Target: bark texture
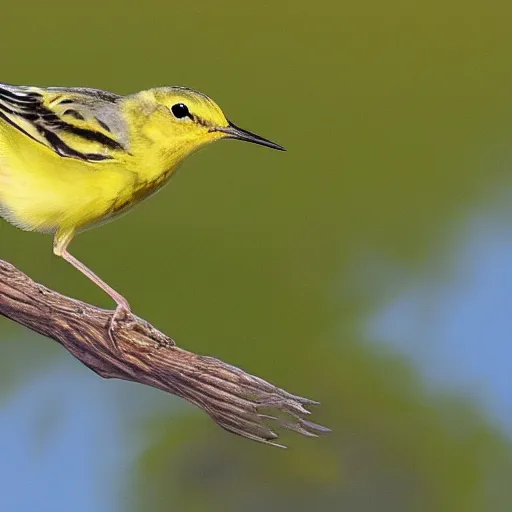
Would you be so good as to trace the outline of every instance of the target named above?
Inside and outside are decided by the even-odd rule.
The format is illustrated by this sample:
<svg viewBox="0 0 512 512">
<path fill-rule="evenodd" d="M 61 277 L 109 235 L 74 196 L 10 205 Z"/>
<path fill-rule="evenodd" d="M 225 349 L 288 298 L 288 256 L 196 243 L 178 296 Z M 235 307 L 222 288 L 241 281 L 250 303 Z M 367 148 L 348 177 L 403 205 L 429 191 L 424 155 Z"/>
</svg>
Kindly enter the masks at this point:
<svg viewBox="0 0 512 512">
<path fill-rule="evenodd" d="M 117 351 L 113 346 L 108 330 L 112 312 L 64 296 L 37 283 L 10 264 L 0 260 L 0 314 L 39 333 L 54 339 L 63 346 L 75 357 L 103 378 L 116 378 L 142 383 L 179 396 L 200 407 L 226 430 L 254 440 L 278 446 L 283 446 L 275 441 L 279 435 L 272 429 L 274 424 L 310 437 L 315 437 L 330 430 L 306 420 L 310 412 L 305 408 L 318 402 L 293 395 L 259 378 L 212 357 L 200 355 L 179 348 L 171 338 L 157 330 L 144 320 L 138 318 L 123 325 L 116 333 Z"/>
</svg>

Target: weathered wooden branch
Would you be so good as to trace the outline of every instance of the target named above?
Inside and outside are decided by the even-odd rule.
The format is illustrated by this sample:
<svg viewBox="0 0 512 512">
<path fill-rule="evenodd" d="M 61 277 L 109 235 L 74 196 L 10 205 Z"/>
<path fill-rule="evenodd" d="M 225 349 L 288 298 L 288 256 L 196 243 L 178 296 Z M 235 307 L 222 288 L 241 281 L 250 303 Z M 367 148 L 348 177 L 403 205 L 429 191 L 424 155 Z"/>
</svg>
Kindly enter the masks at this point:
<svg viewBox="0 0 512 512">
<path fill-rule="evenodd" d="M 117 378 L 142 383 L 182 397 L 206 411 L 219 425 L 229 431 L 254 440 L 282 447 L 274 441 L 278 436 L 268 425 L 273 421 L 283 427 L 313 438 L 330 430 L 304 419 L 311 413 L 304 407 L 318 403 L 307 399 L 293 395 L 263 380 L 215 358 L 195 354 L 179 348 L 173 340 L 141 319 L 126 324 L 115 334 L 119 350 L 114 350 L 107 330 L 112 312 L 66 297 L 35 282 L 10 264 L 0 260 L 0 314 L 59 342 L 75 357 L 103 378 Z"/>
</svg>

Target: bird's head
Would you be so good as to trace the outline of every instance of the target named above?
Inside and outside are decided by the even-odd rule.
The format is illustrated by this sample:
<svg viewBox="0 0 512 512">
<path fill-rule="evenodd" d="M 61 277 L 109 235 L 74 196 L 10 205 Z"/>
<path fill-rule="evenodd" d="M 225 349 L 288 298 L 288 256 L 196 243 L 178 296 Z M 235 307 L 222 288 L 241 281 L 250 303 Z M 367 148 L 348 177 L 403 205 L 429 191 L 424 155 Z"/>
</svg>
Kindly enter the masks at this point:
<svg viewBox="0 0 512 512">
<path fill-rule="evenodd" d="M 214 141 L 226 138 L 236 139 L 261 145 L 280 150 L 285 150 L 281 146 L 246 130 L 240 128 L 228 121 L 219 106 L 206 95 L 184 87 L 162 87 L 141 92 L 131 97 L 126 105 L 127 110 L 136 121 L 133 125 L 136 131 L 132 135 L 136 143 L 153 146 L 173 159 L 180 160 L 201 147 Z"/>
</svg>

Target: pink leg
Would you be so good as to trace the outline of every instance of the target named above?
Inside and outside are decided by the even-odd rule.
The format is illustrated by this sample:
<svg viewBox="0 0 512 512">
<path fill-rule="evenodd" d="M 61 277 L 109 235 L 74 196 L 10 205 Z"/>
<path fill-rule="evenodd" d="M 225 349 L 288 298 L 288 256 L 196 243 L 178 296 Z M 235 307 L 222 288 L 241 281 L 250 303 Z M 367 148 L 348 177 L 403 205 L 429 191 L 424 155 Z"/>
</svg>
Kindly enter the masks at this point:
<svg viewBox="0 0 512 512">
<path fill-rule="evenodd" d="M 82 263 L 73 256 L 65 249 L 60 253 L 61 257 L 72 265 L 86 276 L 110 296 L 117 304 L 119 308 L 129 312 L 131 311 L 130 305 L 126 299 L 101 279 Z"/>
<path fill-rule="evenodd" d="M 106 283 L 82 263 L 67 251 L 67 247 L 72 238 L 72 234 L 67 234 L 63 236 L 56 235 L 54 242 L 54 253 L 61 257 L 76 268 L 109 295 L 117 304 L 119 309 L 129 312 L 131 311 L 130 305 L 125 298 Z"/>
<path fill-rule="evenodd" d="M 54 253 L 64 259 L 87 277 L 104 291 L 117 303 L 117 307 L 110 321 L 108 330 L 110 339 L 115 349 L 119 350 L 118 345 L 114 337 L 117 324 L 123 319 L 126 321 L 131 315 L 131 309 L 127 300 L 120 294 L 101 279 L 87 267 L 68 252 L 67 248 L 73 236 L 74 232 L 67 232 L 65 233 L 57 233 L 54 240 Z"/>
</svg>

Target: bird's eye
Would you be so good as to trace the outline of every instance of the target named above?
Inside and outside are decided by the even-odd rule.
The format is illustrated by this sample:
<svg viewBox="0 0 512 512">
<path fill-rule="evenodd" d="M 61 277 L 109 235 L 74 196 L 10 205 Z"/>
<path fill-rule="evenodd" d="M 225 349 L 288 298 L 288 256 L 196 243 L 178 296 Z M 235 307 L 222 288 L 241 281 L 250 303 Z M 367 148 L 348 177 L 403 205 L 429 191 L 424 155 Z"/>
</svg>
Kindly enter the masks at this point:
<svg viewBox="0 0 512 512">
<path fill-rule="evenodd" d="M 177 119 L 181 119 L 186 117 L 190 117 L 190 113 L 188 108 L 185 104 L 181 103 L 176 103 L 178 104 L 174 104 L 171 108 L 171 111 L 173 114 Z"/>
</svg>

